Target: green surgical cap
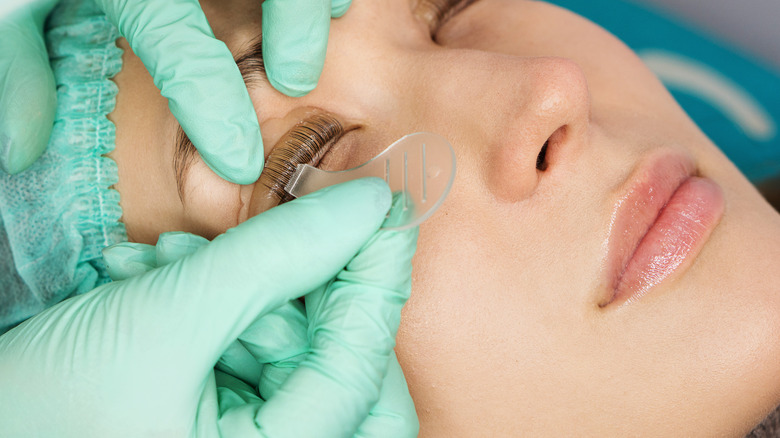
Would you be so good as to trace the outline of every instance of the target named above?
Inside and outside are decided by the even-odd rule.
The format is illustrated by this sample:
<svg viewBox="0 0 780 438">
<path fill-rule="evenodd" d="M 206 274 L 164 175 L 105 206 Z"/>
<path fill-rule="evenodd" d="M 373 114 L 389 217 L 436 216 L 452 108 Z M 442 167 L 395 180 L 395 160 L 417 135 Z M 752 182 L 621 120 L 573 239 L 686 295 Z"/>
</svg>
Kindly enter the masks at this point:
<svg viewBox="0 0 780 438">
<path fill-rule="evenodd" d="M 57 103 L 55 124 L 47 150 L 28 170 L 13 176 L 0 171 L 0 333 L 70 296 L 86 292 L 109 280 L 100 251 L 107 246 L 127 240 L 124 225 L 119 222 L 122 213 L 117 192 L 110 187 L 118 180 L 116 162 L 102 155 L 113 150 L 115 145 L 115 126 L 105 117 L 114 109 L 117 87 L 110 79 L 120 71 L 122 51 L 115 45 L 119 33 L 90 0 L 62 0 L 50 15 L 47 23 L 46 36 L 51 63 L 57 86 Z"/>
</svg>

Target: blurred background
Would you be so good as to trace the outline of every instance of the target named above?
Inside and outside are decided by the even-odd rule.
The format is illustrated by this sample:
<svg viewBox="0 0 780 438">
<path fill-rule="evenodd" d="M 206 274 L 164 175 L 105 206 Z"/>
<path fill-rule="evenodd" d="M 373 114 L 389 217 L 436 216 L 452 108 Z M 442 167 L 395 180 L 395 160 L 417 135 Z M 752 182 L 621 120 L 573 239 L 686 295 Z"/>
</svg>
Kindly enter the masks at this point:
<svg viewBox="0 0 780 438">
<path fill-rule="evenodd" d="M 700 27 L 704 30 L 715 34 L 757 57 L 763 58 L 780 71 L 780 0 L 633 0 L 638 3 L 653 7 L 676 15 Z"/>
<path fill-rule="evenodd" d="M 677 17 L 704 31 L 720 38 L 727 44 L 762 62 L 766 62 L 770 68 L 780 72 L 780 0 L 632 0 L 640 4 L 665 14 Z M 773 177 L 759 178 L 754 181 L 765 196 L 780 211 L 780 176 Z M 774 149 L 780 149 L 780 144 L 774 143 Z M 780 88 L 780 83 L 776 86 Z"/>
</svg>

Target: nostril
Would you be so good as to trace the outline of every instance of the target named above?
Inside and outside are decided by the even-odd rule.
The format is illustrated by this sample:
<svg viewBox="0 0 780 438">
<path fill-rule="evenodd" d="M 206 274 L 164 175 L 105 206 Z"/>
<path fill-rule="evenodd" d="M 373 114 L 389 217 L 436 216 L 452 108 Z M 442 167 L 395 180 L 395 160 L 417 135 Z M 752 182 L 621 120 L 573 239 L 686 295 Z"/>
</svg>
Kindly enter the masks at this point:
<svg viewBox="0 0 780 438">
<path fill-rule="evenodd" d="M 502 202 L 519 202 L 532 195 L 540 182 L 547 179 L 543 177 L 550 171 L 555 171 L 555 164 L 560 151 L 558 146 L 566 129 L 564 125 L 555 131 L 544 142 L 545 136 L 521 136 L 518 141 L 496 141 L 489 149 L 490 153 L 486 163 L 486 176 L 489 189 L 496 198 Z M 543 176 L 540 172 L 546 172 Z"/>
<path fill-rule="evenodd" d="M 539 153 L 536 160 L 536 169 L 544 172 L 547 168 L 546 155 L 549 142 L 549 138 L 544 144 Z"/>
</svg>

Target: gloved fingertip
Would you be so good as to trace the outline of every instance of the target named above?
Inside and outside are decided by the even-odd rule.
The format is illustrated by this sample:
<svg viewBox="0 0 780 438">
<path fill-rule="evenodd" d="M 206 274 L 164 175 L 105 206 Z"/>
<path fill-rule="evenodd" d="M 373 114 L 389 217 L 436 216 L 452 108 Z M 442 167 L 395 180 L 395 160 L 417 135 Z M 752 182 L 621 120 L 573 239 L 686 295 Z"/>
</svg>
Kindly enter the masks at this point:
<svg viewBox="0 0 780 438">
<path fill-rule="evenodd" d="M 383 229 L 390 229 L 385 232 L 402 232 L 407 230 L 409 228 L 405 228 L 413 219 L 414 210 L 407 207 L 407 199 L 405 193 L 398 192 L 392 194 L 391 206 L 390 207 L 386 218 L 382 226 Z M 416 226 L 411 228 L 417 228 Z"/>
<path fill-rule="evenodd" d="M 209 242 L 206 238 L 186 232 L 167 232 L 160 235 L 156 247 L 156 254 L 157 266 L 163 266 L 176 261 L 193 253 Z"/>
<path fill-rule="evenodd" d="M 232 153 L 223 151 L 214 153 L 201 149 L 198 150 L 203 160 L 213 172 L 223 179 L 234 184 L 245 185 L 256 183 L 264 166 L 264 160 L 262 143 L 261 141 L 253 146 L 260 152 L 253 151 Z M 244 159 L 236 159 L 237 156 L 244 156 Z"/>
<path fill-rule="evenodd" d="M 288 96 L 293 97 L 302 97 L 312 91 L 316 86 L 319 78 L 319 74 L 313 79 L 304 75 L 297 75 L 299 77 L 287 76 L 285 72 L 275 73 L 270 73 L 274 70 L 269 70 L 268 77 L 269 81 L 275 89 Z M 276 78 L 283 78 L 281 80 Z"/>
<path fill-rule="evenodd" d="M 264 165 L 264 151 L 262 138 L 256 116 L 253 112 L 246 117 L 243 113 L 232 121 L 243 128 L 227 132 L 223 130 L 218 136 L 207 131 L 207 135 L 201 138 L 194 135 L 190 137 L 203 160 L 213 172 L 223 179 L 235 184 L 244 185 L 253 184 L 258 180 Z"/>
<path fill-rule="evenodd" d="M 160 245 L 198 248 L 208 243 L 209 240 L 201 236 L 187 232 L 177 231 L 165 232 L 159 235 L 157 246 L 159 247 Z"/>
<path fill-rule="evenodd" d="M 324 66 L 332 11 L 331 0 L 311 0 L 292 2 L 275 0 L 263 2 L 262 33 L 262 47 L 267 76 L 273 87 L 279 91 L 291 97 L 300 97 L 306 95 L 316 87 Z M 339 4 L 345 0 L 338 0 Z"/>
<path fill-rule="evenodd" d="M 102 252 L 107 271 L 112 280 L 117 281 L 122 280 L 142 274 L 156 268 L 157 264 L 156 259 L 155 248 L 149 245 L 127 242 L 106 247 Z"/>
<path fill-rule="evenodd" d="M 393 196 L 389 187 L 385 181 L 377 177 L 372 177 L 368 178 L 362 178 L 361 181 L 376 192 L 375 199 L 376 205 L 378 210 L 386 212 L 390 209 L 393 201 Z"/>
<path fill-rule="evenodd" d="M 352 0 L 332 0 L 331 14 L 332 18 L 338 18 L 342 16 L 346 13 L 348 9 L 351 5 Z"/>
<path fill-rule="evenodd" d="M 43 147 L 31 144 L 26 147 L 21 147 L 7 135 L 0 133 L 0 168 L 7 173 L 13 175 L 22 172 L 31 166 L 33 162 L 39 158 L 45 148 L 45 142 Z"/>
<path fill-rule="evenodd" d="M 45 90 L 40 90 L 34 93 L 40 95 L 31 99 L 37 108 L 21 107 L 17 106 L 12 110 L 6 107 L 7 103 L 4 99 L 0 104 L 0 167 L 6 172 L 13 175 L 22 172 L 28 168 L 42 155 L 46 148 L 52 131 L 54 119 L 54 101 L 52 96 L 48 96 Z M 30 118 L 34 112 L 36 117 Z"/>
</svg>

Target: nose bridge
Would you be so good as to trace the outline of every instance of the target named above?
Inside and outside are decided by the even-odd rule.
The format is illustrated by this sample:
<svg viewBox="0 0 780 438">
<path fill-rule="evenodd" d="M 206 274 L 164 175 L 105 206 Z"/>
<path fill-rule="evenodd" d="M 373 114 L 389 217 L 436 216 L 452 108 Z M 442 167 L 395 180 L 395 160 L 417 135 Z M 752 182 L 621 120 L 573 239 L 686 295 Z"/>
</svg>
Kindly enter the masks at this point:
<svg viewBox="0 0 780 438">
<path fill-rule="evenodd" d="M 422 54 L 416 63 L 422 71 L 420 76 L 431 78 L 425 82 L 417 82 L 416 95 L 420 97 L 412 104 L 423 103 L 417 110 L 426 121 L 447 130 L 450 135 L 460 137 L 480 136 L 484 139 L 485 135 L 500 129 L 518 108 L 522 107 L 525 99 L 518 87 L 508 87 L 513 75 L 517 76 L 521 66 L 508 57 L 469 50 L 443 50 L 431 55 Z"/>
<path fill-rule="evenodd" d="M 444 114 L 450 119 L 455 117 L 462 118 L 457 124 L 471 125 L 470 121 L 479 122 L 479 126 L 492 130 L 513 130 L 522 125 L 557 125 L 572 123 L 588 113 L 587 85 L 582 71 L 576 63 L 564 58 L 522 58 L 473 50 L 446 50 L 434 55 L 422 54 L 409 72 L 411 76 L 428 77 L 427 81 L 407 81 L 416 84 L 413 94 L 418 97 L 411 102 L 434 102 L 439 105 L 430 105 L 426 115 L 435 120 Z"/>
</svg>

